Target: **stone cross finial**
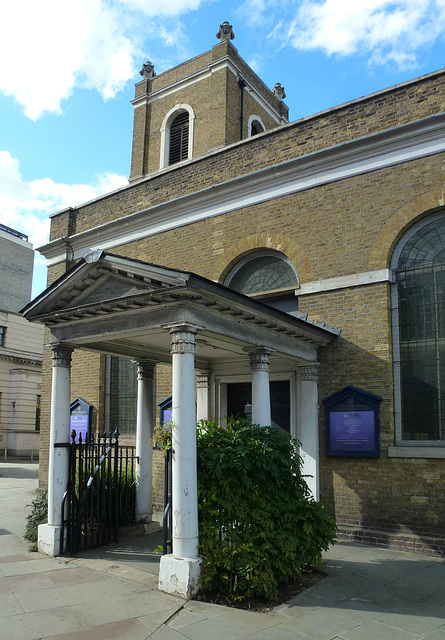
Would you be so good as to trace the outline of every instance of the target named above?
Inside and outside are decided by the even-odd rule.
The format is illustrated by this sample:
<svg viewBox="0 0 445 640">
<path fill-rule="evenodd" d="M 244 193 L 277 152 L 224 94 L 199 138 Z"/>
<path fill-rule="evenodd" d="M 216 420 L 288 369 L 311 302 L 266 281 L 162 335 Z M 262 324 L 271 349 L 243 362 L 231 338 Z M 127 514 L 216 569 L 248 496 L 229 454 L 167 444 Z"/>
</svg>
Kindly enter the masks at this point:
<svg viewBox="0 0 445 640">
<path fill-rule="evenodd" d="M 224 21 L 220 26 L 220 28 L 217 34 L 216 33 L 216 37 L 222 41 L 227 40 L 233 40 L 235 37 L 235 35 L 232 28 L 232 24 L 231 26 L 228 21 Z"/>
<path fill-rule="evenodd" d="M 276 83 L 274 86 L 273 91 L 274 95 L 279 99 L 281 100 L 285 99 L 286 96 L 285 92 L 284 87 L 282 87 L 280 83 Z"/>
<path fill-rule="evenodd" d="M 147 79 L 151 79 L 156 76 L 155 69 L 154 71 L 154 66 L 150 61 L 146 61 L 143 65 L 141 71 L 139 72 L 141 76 L 142 76 Z"/>
</svg>

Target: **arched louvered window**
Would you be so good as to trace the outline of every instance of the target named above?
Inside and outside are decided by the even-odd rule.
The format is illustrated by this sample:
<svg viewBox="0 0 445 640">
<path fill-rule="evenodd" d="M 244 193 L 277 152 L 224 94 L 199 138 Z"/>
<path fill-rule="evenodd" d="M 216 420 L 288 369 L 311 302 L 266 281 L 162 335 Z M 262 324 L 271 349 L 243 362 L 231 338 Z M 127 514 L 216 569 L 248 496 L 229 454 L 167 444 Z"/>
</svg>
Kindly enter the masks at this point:
<svg viewBox="0 0 445 640">
<path fill-rule="evenodd" d="M 226 280 L 225 284 L 231 288 L 246 295 L 275 290 L 284 289 L 298 286 L 298 281 L 295 271 L 289 260 L 284 255 L 269 251 L 265 251 L 249 255 L 240 261 L 231 272 Z"/>
<path fill-rule="evenodd" d="M 248 125 L 248 136 L 251 137 L 259 134 L 266 131 L 266 128 L 260 117 L 255 115 L 249 116 Z"/>
<path fill-rule="evenodd" d="M 188 155 L 189 125 L 189 112 L 182 112 L 175 118 L 171 124 L 170 129 L 169 163 L 171 165 L 181 161 L 187 159 Z"/>
<path fill-rule="evenodd" d="M 400 440 L 417 442 L 445 441 L 445 214 L 421 222 L 406 234 L 395 250 L 392 265 L 396 278 L 395 290 L 393 294 L 393 323 L 396 402 L 396 419 L 398 416 Z"/>
<path fill-rule="evenodd" d="M 260 123 L 256 120 L 254 120 L 251 125 L 251 136 L 254 136 L 264 131 L 264 129 Z"/>
</svg>

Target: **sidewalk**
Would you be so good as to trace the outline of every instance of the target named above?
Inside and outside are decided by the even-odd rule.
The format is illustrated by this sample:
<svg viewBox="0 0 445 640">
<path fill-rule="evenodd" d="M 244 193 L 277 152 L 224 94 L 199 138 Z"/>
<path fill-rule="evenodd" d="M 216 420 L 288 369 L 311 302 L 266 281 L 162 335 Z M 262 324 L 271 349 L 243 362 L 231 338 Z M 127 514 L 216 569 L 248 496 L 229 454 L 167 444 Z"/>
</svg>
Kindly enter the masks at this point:
<svg viewBox="0 0 445 640">
<path fill-rule="evenodd" d="M 146 640 L 229 640 L 237 638 L 262 640 L 445 640 L 445 561 L 424 556 L 346 544 L 336 544 L 326 555 L 325 568 L 329 574 L 324 580 L 267 614 L 251 612 L 181 599 L 157 591 L 158 556 L 151 551 L 159 544 L 159 535 L 144 536 L 115 546 L 86 553 L 80 558 L 51 558 L 28 551 L 28 543 L 21 538 L 25 526 L 26 506 L 32 501 L 37 483 L 37 464 L 0 463 L 0 640 Z"/>
</svg>

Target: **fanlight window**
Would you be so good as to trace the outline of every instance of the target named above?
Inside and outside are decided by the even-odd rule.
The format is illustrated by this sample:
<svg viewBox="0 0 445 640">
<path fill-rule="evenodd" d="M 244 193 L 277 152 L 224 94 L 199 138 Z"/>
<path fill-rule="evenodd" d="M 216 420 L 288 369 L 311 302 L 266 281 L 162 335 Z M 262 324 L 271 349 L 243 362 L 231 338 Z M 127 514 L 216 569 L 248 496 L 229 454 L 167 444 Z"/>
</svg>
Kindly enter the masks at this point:
<svg viewBox="0 0 445 640">
<path fill-rule="evenodd" d="M 400 387 L 401 439 L 411 441 L 445 441 L 445 217 L 441 216 L 423 225 L 411 234 L 401 250 L 397 259 L 396 272 L 398 331 L 395 335 L 398 339 L 400 367 L 399 383 Z"/>
<path fill-rule="evenodd" d="M 181 161 L 187 159 L 188 155 L 189 127 L 189 112 L 182 112 L 175 118 L 171 124 L 170 129 L 169 163 L 171 165 Z"/>
<path fill-rule="evenodd" d="M 252 294 L 297 286 L 298 282 L 296 274 L 290 262 L 284 255 L 270 252 L 263 252 L 246 258 L 238 263 L 227 278 L 225 284 L 231 288 L 244 294 Z"/>
</svg>

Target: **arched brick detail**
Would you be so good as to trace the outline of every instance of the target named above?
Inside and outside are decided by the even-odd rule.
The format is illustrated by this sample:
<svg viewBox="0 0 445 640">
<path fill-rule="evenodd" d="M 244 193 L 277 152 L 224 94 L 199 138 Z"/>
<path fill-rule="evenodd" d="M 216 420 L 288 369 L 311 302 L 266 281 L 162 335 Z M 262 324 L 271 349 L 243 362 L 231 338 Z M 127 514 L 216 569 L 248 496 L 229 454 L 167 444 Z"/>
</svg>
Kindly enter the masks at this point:
<svg viewBox="0 0 445 640">
<path fill-rule="evenodd" d="M 396 244 L 411 225 L 421 218 L 432 213 L 445 206 L 445 192 L 436 190 L 417 197 L 413 200 L 400 208 L 384 225 L 376 239 L 370 253 L 369 260 L 369 270 L 376 270 L 389 268 L 391 257 Z"/>
<path fill-rule="evenodd" d="M 223 253 L 215 263 L 211 273 L 210 278 L 222 284 L 226 277 L 235 264 L 246 255 L 262 249 L 269 249 L 281 252 L 291 261 L 297 272 L 299 282 L 307 282 L 313 280 L 313 274 L 310 262 L 303 249 L 297 243 L 282 236 L 265 233 L 259 233 L 250 235 L 231 246 Z"/>
</svg>

